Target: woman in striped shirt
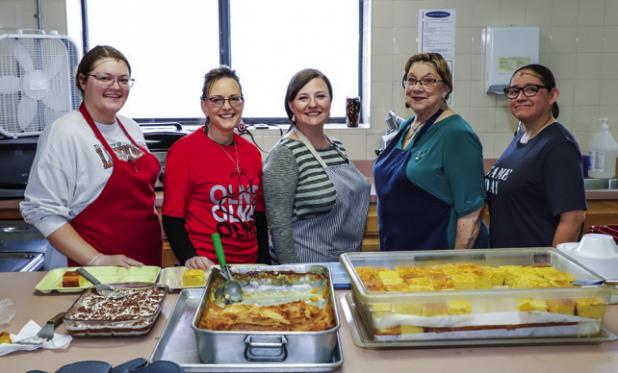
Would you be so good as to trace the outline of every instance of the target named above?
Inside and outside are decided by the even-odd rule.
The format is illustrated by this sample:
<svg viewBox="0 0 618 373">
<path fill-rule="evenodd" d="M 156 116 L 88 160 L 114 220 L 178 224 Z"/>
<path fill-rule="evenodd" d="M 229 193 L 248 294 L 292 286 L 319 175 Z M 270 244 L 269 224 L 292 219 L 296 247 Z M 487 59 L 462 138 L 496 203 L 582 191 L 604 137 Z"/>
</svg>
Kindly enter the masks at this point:
<svg viewBox="0 0 618 373">
<path fill-rule="evenodd" d="M 336 261 L 341 253 L 360 250 L 368 211 L 370 186 L 366 179 L 349 160 L 341 141 L 329 138 L 324 132 L 324 124 L 329 117 L 332 100 L 332 87 L 327 77 L 318 70 L 305 69 L 294 75 L 289 83 L 285 99 L 285 108 L 291 123 L 290 132 L 271 149 L 264 167 L 263 188 L 272 241 L 271 254 L 275 262 L 286 263 Z"/>
</svg>

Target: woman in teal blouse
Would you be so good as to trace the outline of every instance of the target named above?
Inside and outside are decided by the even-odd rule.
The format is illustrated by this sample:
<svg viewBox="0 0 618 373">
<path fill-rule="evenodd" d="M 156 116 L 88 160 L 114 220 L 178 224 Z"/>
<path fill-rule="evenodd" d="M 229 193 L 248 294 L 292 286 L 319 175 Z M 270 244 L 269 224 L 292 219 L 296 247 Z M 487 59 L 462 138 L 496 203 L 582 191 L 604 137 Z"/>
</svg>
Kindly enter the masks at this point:
<svg viewBox="0 0 618 373">
<path fill-rule="evenodd" d="M 406 94 L 406 105 L 416 113 L 401 125 L 399 132 L 376 161 L 374 168 L 375 183 L 378 200 L 378 221 L 381 250 L 416 250 L 488 247 L 487 229 L 482 223 L 482 212 L 486 201 L 481 143 L 468 123 L 448 107 L 446 101 L 452 90 L 452 77 L 446 62 L 439 53 L 421 53 L 411 57 L 405 65 L 403 84 Z"/>
</svg>

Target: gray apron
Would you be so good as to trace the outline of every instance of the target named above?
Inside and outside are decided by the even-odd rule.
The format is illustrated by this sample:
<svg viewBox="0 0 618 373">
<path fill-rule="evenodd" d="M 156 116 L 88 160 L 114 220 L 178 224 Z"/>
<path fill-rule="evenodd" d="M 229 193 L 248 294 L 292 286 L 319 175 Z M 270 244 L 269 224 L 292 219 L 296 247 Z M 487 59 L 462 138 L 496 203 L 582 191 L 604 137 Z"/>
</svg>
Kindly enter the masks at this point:
<svg viewBox="0 0 618 373">
<path fill-rule="evenodd" d="M 341 253 L 353 251 L 360 251 L 366 223 L 369 204 L 370 186 L 366 179 L 351 162 L 345 164 L 325 167 L 325 171 L 336 189 L 336 202 L 334 206 L 329 212 L 293 222 L 292 226 L 295 248 L 301 262 L 318 262 L 337 261 Z"/>
</svg>

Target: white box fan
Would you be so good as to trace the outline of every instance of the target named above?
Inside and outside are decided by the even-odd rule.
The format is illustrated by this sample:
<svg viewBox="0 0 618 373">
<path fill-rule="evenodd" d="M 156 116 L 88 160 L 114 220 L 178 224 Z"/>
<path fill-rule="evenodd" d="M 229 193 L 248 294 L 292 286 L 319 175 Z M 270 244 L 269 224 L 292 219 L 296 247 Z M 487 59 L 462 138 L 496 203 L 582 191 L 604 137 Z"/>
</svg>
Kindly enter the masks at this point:
<svg viewBox="0 0 618 373">
<path fill-rule="evenodd" d="M 19 31 L 14 34 L 0 34 L 0 135 L 13 138 L 38 135 L 49 124 L 62 115 L 76 108 L 80 101 L 73 74 L 78 63 L 77 47 L 67 36 L 61 36 L 54 32 L 48 33 L 38 30 L 33 33 Z"/>
</svg>

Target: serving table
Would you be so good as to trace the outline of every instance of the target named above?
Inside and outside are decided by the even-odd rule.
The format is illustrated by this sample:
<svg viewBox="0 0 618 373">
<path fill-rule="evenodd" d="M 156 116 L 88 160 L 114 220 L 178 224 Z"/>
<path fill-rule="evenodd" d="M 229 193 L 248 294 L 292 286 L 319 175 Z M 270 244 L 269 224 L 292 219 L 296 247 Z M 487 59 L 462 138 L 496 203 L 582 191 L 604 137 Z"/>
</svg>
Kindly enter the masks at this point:
<svg viewBox="0 0 618 373">
<path fill-rule="evenodd" d="M 339 304 L 341 323 L 340 335 L 345 363 L 340 371 L 349 372 L 478 372 L 515 372 L 530 371 L 566 373 L 570 372 L 613 373 L 618 372 L 618 342 L 593 345 L 521 346 L 501 347 L 478 347 L 427 349 L 372 350 L 360 348 L 354 345 L 351 333 Z M 74 338 L 68 350 L 41 350 L 30 352 L 19 352 L 0 357 L 0 371 L 14 373 L 37 369 L 51 372 L 68 363 L 85 360 L 101 360 L 117 365 L 137 357 L 149 358 L 173 309 L 178 295 L 173 292 L 166 297 L 161 314 L 153 329 L 148 335 L 140 337 L 96 338 Z M 18 273 L 6 272 L 0 274 L 0 299 L 10 298 L 17 309 L 16 317 L 8 324 L 0 327 L 14 334 L 30 319 L 41 325 L 54 314 L 67 310 L 79 294 L 61 294 L 39 295 L 33 289 L 46 272 Z M 618 334 L 618 304 L 607 309 L 605 327 L 612 332 Z M 56 331 L 67 333 L 62 324 Z M 337 291 L 338 302 L 345 291 Z"/>
</svg>

